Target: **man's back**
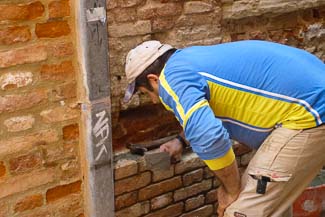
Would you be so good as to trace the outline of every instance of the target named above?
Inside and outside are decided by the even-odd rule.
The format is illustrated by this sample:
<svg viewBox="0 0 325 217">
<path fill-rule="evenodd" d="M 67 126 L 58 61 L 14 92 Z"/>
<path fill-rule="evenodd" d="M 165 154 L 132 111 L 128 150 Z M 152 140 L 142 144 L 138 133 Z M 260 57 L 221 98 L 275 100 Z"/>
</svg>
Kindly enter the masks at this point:
<svg viewBox="0 0 325 217">
<path fill-rule="evenodd" d="M 318 59 L 312 55 L 302 50 L 269 42 L 255 41 L 243 41 L 211 46 L 199 46 L 178 50 L 167 62 L 163 75 L 166 81 L 179 98 L 179 104 L 184 110 L 184 114 L 188 112 L 195 103 L 203 98 L 207 98 L 215 116 L 223 121 L 223 125 L 232 138 L 257 148 L 276 125 L 281 125 L 286 128 L 293 129 L 304 129 L 314 127 L 325 122 L 325 65 Z M 171 107 L 178 105 L 169 104 L 165 91 L 159 91 L 163 101 Z M 182 125 L 183 118 L 178 116 Z"/>
</svg>

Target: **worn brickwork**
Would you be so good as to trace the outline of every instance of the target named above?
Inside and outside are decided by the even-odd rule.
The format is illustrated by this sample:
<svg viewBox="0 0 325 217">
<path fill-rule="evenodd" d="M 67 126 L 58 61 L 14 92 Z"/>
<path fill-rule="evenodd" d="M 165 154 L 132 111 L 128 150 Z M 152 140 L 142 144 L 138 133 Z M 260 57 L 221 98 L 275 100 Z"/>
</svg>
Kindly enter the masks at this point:
<svg viewBox="0 0 325 217">
<path fill-rule="evenodd" d="M 2 0 L 0 4 L 0 159 L 0 217 L 54 216 L 71 217 L 82 216 L 83 212 L 82 185 L 80 173 L 78 147 L 79 129 L 79 110 L 76 97 L 77 93 L 76 84 L 78 69 L 76 65 L 76 50 L 73 44 L 75 40 L 73 33 L 75 20 L 73 10 L 74 0 L 40 0 L 16 1 Z"/>
<path fill-rule="evenodd" d="M 128 142 L 148 140 L 164 136 L 178 131 L 179 127 L 172 115 L 166 112 L 158 105 L 152 105 L 147 97 L 143 95 L 136 95 L 127 106 L 121 103 L 126 82 L 124 74 L 124 60 L 128 51 L 143 41 L 156 39 L 179 48 L 194 45 L 205 45 L 249 39 L 256 39 L 274 41 L 304 49 L 316 55 L 324 61 L 325 57 L 325 1 L 321 0 L 296 1 L 286 0 L 271 1 L 267 0 L 194 0 L 190 1 L 180 0 L 165 1 L 161 0 L 148 0 L 144 1 L 136 0 L 126 1 L 112 0 L 107 2 L 109 45 L 109 56 L 111 77 L 113 130 L 113 144 L 117 152 Z M 195 154 L 190 154 L 183 157 L 182 161 L 165 171 L 157 171 L 147 170 L 142 161 L 132 158 L 117 161 L 115 166 L 116 216 L 137 216 L 183 216 L 213 216 L 216 210 L 217 197 L 216 190 L 219 183 L 209 170 Z M 233 147 L 237 155 L 237 161 L 240 166 L 239 171 L 243 173 L 254 153 L 247 147 L 237 144 Z M 131 186 L 122 189 L 121 184 L 127 184 Z M 130 181 L 134 178 L 135 182 Z"/>
<path fill-rule="evenodd" d="M 173 130 L 177 130 L 176 122 L 171 115 L 163 113 L 162 108 L 152 108 L 159 115 L 159 119 L 151 120 L 148 130 L 143 130 L 143 123 L 149 123 L 148 118 L 152 119 L 151 115 L 145 116 L 148 111 L 138 107 L 150 104 L 149 99 L 142 95 L 136 95 L 129 105 L 123 105 L 121 101 L 126 83 L 124 72 L 124 60 L 128 51 L 143 41 L 154 39 L 180 47 L 202 44 L 204 45 L 248 39 L 257 39 L 273 41 L 305 49 L 325 60 L 325 0 L 292 1 L 288 0 L 279 0 L 275 1 L 263 0 L 197 0 L 193 1 L 177 0 L 172 1 L 154 0 L 141 1 L 137 0 L 126 1 L 111 0 L 107 2 L 108 11 L 109 57 L 111 78 L 113 130 L 113 142 L 115 147 L 123 146 L 127 141 L 149 139 L 156 138 L 163 134 L 158 130 L 169 128 Z M 130 123 L 131 117 L 137 116 L 137 122 Z M 165 128 L 159 127 L 163 125 Z"/>
</svg>

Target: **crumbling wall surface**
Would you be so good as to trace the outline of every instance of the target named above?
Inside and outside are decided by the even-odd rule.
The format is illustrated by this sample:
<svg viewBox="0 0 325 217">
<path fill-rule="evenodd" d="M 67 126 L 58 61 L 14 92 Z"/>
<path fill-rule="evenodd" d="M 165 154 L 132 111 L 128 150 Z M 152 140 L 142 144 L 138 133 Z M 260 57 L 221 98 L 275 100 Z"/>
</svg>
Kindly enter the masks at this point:
<svg viewBox="0 0 325 217">
<path fill-rule="evenodd" d="M 109 60 L 111 74 L 113 131 L 113 142 L 114 146 L 122 145 L 129 138 L 141 140 L 144 135 L 141 130 L 139 139 L 134 128 L 141 127 L 133 123 L 132 128 L 127 124 L 133 114 L 141 113 L 142 109 L 136 109 L 142 105 L 150 105 L 149 99 L 141 95 L 135 96 L 129 105 L 120 104 L 126 84 L 126 80 L 124 76 L 124 63 L 127 52 L 141 42 L 146 40 L 157 39 L 180 48 L 185 46 L 214 44 L 247 39 L 256 39 L 273 41 L 305 49 L 325 60 L 325 0 L 309 0 L 303 1 L 281 0 L 272 1 L 268 0 L 197 0 L 193 1 L 177 0 L 130 0 L 126 1 L 116 0 L 107 1 L 108 14 Z M 160 117 L 167 127 L 175 129 L 175 120 L 167 114 Z M 151 130 L 146 131 L 147 136 L 150 140 L 159 129 L 160 122 L 151 122 Z M 135 108 L 136 112 L 129 108 Z"/>
<path fill-rule="evenodd" d="M 80 171 L 78 153 L 78 132 L 79 110 L 76 103 L 76 80 L 75 75 L 77 71 L 73 41 L 74 29 L 74 18 L 71 0 L 36 0 L 24 1 L 1 0 L 0 5 L 0 217 L 34 216 L 59 216 L 72 217 L 81 216 L 83 212 Z"/>
</svg>

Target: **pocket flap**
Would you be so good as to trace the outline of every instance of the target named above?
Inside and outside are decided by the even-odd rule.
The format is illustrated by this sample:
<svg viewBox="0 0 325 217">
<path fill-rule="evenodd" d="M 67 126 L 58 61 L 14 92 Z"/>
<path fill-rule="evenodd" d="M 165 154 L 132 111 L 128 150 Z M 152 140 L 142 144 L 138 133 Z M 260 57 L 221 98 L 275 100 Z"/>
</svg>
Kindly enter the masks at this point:
<svg viewBox="0 0 325 217">
<path fill-rule="evenodd" d="M 284 182 L 289 181 L 292 176 L 292 174 L 281 172 L 275 171 L 259 168 L 249 168 L 248 170 L 248 174 L 259 179 L 263 176 L 265 177 L 269 177 L 271 181 L 278 182 Z"/>
</svg>

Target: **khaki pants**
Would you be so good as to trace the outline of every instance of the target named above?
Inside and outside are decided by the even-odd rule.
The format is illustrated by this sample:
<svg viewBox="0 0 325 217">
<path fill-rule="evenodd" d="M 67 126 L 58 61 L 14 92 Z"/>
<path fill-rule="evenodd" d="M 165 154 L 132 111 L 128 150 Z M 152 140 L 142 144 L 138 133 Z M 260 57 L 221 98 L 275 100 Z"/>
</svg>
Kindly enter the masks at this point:
<svg viewBox="0 0 325 217">
<path fill-rule="evenodd" d="M 238 199 L 226 209 L 225 217 L 276 217 L 291 216 L 290 207 L 295 200 L 304 190 L 325 164 L 325 125 L 314 128 L 305 130 L 293 130 L 282 128 L 276 128 L 260 147 L 251 161 L 245 173 L 242 178 L 242 189 Z M 263 176 L 270 177 L 271 182 L 268 182 L 265 194 L 256 194 L 257 178 Z"/>
</svg>

